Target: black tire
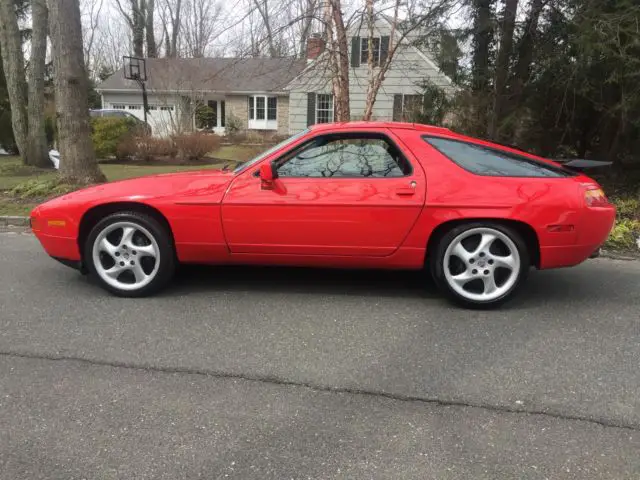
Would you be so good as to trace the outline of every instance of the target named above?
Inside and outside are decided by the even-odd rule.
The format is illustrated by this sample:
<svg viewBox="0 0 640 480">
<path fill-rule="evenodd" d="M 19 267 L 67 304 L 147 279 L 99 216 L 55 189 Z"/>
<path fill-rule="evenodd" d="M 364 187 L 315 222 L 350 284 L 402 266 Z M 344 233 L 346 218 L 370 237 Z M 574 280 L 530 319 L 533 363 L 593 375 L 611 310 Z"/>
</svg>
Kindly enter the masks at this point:
<svg viewBox="0 0 640 480">
<path fill-rule="evenodd" d="M 464 224 L 457 225 L 446 232 L 438 239 L 434 249 L 429 258 L 429 265 L 432 276 L 438 288 L 452 301 L 456 304 L 466 308 L 479 309 L 485 309 L 498 307 L 512 298 L 527 278 L 531 264 L 530 259 L 531 255 L 525 242 L 518 231 L 508 226 L 492 222 L 472 222 Z M 450 244 L 465 232 L 480 228 L 488 228 L 500 232 L 509 238 L 516 246 L 520 259 L 520 267 L 514 284 L 505 292 L 497 298 L 487 301 L 479 301 L 463 296 L 453 289 L 447 280 L 445 273 L 445 254 Z"/>
<path fill-rule="evenodd" d="M 148 296 L 157 292 L 166 286 L 173 278 L 176 267 L 177 261 L 171 235 L 167 228 L 150 215 L 134 211 L 123 211 L 106 216 L 94 226 L 88 236 L 84 246 L 84 259 L 88 272 L 99 282 L 102 287 L 116 296 L 127 297 L 141 297 Z M 147 230 L 154 238 L 159 250 L 159 265 L 156 273 L 151 282 L 138 289 L 132 290 L 125 290 L 117 288 L 109 284 L 97 273 L 93 258 L 93 247 L 96 240 L 104 229 L 118 222 L 129 222 L 140 226 Z"/>
</svg>

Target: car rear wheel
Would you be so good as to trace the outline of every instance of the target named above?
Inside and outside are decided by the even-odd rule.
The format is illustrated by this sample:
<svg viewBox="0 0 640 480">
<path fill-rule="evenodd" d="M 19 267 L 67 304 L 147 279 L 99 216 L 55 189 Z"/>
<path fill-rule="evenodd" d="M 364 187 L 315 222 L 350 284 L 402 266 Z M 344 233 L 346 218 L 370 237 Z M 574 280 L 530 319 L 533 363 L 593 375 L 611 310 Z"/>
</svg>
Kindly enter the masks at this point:
<svg viewBox="0 0 640 480">
<path fill-rule="evenodd" d="M 109 215 L 96 224 L 89 234 L 85 247 L 85 261 L 90 272 L 94 274 L 105 289 L 119 296 L 132 297 L 146 296 L 157 291 L 170 281 L 175 270 L 175 255 L 170 235 L 162 225 L 151 216 L 136 212 L 122 212 Z"/>
<path fill-rule="evenodd" d="M 528 274 L 530 263 L 529 253 L 526 244 L 518 232 L 506 226 L 490 223 L 472 223 L 455 227 L 442 236 L 436 247 L 431 263 L 432 274 L 439 287 L 452 299 L 457 303 L 467 307 L 478 308 L 496 306 L 511 298 Z"/>
</svg>

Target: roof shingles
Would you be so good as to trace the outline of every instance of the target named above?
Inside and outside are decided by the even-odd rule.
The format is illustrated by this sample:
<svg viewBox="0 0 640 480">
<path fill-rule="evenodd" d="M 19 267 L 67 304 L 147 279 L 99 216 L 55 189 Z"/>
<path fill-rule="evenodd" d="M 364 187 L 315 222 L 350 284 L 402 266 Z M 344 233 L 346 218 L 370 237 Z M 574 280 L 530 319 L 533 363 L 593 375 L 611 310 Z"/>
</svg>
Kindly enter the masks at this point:
<svg viewBox="0 0 640 480">
<path fill-rule="evenodd" d="M 212 91 L 228 93 L 237 92 L 280 92 L 306 65 L 306 60 L 290 58 L 195 58 L 191 59 L 149 58 L 146 62 L 147 78 L 146 87 L 150 91 L 182 92 L 180 93 Z M 140 88 L 135 81 L 125 79 L 123 68 L 99 84 L 98 91 L 137 90 Z"/>
</svg>

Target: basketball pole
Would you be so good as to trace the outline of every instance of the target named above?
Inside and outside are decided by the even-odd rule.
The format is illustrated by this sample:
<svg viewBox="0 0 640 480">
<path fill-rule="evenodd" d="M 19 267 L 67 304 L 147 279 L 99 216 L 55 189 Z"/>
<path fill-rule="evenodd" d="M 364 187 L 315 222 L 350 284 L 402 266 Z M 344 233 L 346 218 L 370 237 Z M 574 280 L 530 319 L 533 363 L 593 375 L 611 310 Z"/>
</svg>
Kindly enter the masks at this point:
<svg viewBox="0 0 640 480">
<path fill-rule="evenodd" d="M 148 104 L 148 100 L 147 93 L 144 80 L 138 79 L 138 82 L 141 88 L 142 92 L 143 102 L 144 122 L 147 123 Z"/>
</svg>

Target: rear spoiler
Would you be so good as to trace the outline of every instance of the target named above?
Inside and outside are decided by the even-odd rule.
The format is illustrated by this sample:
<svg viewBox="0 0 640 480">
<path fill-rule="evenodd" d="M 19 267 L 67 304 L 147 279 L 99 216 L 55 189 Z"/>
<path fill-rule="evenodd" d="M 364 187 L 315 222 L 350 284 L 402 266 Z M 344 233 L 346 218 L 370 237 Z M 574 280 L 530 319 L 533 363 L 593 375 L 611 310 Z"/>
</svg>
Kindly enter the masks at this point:
<svg viewBox="0 0 640 480">
<path fill-rule="evenodd" d="M 581 172 L 587 169 L 598 168 L 600 167 L 611 166 L 613 162 L 600 161 L 584 159 L 554 159 L 555 162 L 560 164 L 564 167 L 568 169 L 576 171 Z"/>
</svg>

